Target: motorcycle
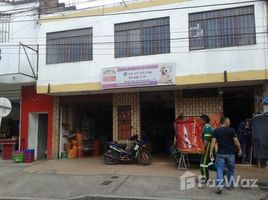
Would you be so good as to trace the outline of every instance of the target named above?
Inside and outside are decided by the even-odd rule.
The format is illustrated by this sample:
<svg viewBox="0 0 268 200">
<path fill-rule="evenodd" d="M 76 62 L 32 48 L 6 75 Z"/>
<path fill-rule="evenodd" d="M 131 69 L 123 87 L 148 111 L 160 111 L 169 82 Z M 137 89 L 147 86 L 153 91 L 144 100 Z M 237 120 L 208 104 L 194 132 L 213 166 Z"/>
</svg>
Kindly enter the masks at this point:
<svg viewBox="0 0 268 200">
<path fill-rule="evenodd" d="M 118 163 L 119 161 L 124 162 L 136 161 L 141 164 L 144 165 L 150 165 L 151 163 L 152 156 L 151 155 L 141 143 L 138 139 L 138 135 L 135 135 L 130 138 L 131 144 L 130 148 L 129 149 L 125 148 L 128 146 L 125 144 L 119 144 L 115 142 L 111 142 L 107 143 L 108 148 L 104 154 L 104 160 L 106 164 L 113 165 Z"/>
</svg>

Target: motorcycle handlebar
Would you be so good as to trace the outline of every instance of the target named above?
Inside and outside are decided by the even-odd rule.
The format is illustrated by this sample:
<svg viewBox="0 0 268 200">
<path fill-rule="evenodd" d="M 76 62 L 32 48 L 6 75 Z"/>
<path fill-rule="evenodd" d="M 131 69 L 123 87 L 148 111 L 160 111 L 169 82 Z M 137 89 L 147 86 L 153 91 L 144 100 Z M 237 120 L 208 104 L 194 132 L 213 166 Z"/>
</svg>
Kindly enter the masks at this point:
<svg viewBox="0 0 268 200">
<path fill-rule="evenodd" d="M 136 140 L 138 140 L 138 134 L 136 134 L 130 137 L 130 139 L 131 141 Z"/>
</svg>

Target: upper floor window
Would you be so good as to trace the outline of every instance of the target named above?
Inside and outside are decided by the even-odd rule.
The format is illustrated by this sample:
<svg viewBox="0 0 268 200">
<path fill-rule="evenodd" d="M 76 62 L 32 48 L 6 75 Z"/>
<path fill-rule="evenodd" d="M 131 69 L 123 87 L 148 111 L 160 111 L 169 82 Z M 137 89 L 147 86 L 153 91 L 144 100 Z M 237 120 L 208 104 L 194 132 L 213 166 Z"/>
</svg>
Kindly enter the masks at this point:
<svg viewBox="0 0 268 200">
<path fill-rule="evenodd" d="M 71 30 L 59 32 L 49 33 L 47 33 L 47 56 L 46 58 L 47 64 L 62 63 L 82 61 L 92 60 L 92 28 L 85 28 L 83 29 Z"/>
<path fill-rule="evenodd" d="M 1 14 L 0 12 L 0 43 L 8 42 L 10 37 L 10 27 L 11 15 L 9 14 Z"/>
<path fill-rule="evenodd" d="M 137 56 L 158 54 L 169 53 L 170 51 L 170 21 L 168 16 L 164 18 L 152 19 L 148 20 L 132 22 L 117 24 L 115 24 L 115 58 L 124 57 Z"/>
<path fill-rule="evenodd" d="M 190 50 L 207 49 L 212 48 L 229 47 L 236 46 L 249 45 L 256 44 L 255 22 L 254 11 L 254 6 L 245 6 L 247 7 L 242 7 L 227 9 L 206 12 L 202 12 L 189 14 L 189 34 Z"/>
</svg>

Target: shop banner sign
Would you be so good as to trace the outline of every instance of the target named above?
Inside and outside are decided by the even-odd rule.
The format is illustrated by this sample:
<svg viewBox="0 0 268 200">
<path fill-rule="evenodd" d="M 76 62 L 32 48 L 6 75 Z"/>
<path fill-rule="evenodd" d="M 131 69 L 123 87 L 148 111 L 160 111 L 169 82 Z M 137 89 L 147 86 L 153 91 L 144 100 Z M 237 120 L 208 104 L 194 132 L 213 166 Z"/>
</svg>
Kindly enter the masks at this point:
<svg viewBox="0 0 268 200">
<path fill-rule="evenodd" d="M 126 88 L 133 87 L 153 86 L 166 85 L 175 85 L 175 64 L 171 63 L 165 63 L 163 64 L 142 65 L 138 66 L 121 67 L 109 68 L 104 68 L 102 71 L 102 81 L 101 83 L 102 89 Z"/>
<path fill-rule="evenodd" d="M 177 123 L 177 128 L 176 126 L 177 131 L 176 140 L 176 147 L 180 150 L 185 152 L 194 153 L 203 153 L 204 147 L 204 145 L 202 139 L 203 126 L 201 122 L 199 117 L 189 117 L 188 119 L 184 120 L 179 120 Z M 221 113 L 216 113 L 214 114 L 209 116 L 210 120 L 210 125 L 215 129 L 219 127 L 220 127 L 220 119 L 222 115 Z"/>
<path fill-rule="evenodd" d="M 202 126 L 199 121 L 199 120 L 194 118 L 190 118 L 184 121 L 179 121 L 177 128 L 176 145 L 176 146 L 178 149 L 192 153 L 202 153 L 203 151 L 204 146 L 202 140 Z"/>
</svg>

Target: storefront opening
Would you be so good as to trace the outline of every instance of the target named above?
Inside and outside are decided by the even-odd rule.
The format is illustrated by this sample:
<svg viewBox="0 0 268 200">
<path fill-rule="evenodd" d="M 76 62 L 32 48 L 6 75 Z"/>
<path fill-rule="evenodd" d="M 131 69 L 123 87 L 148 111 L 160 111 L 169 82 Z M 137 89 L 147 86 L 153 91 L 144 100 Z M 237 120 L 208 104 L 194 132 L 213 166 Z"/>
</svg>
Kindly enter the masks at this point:
<svg viewBox="0 0 268 200">
<path fill-rule="evenodd" d="M 12 109 L 10 114 L 6 117 L 2 118 L 1 124 L 0 127 L 0 139 L 15 139 L 19 140 L 19 136 L 20 110 L 20 103 L 16 101 L 11 101 L 12 105 Z M 0 159 L 2 158 L 1 153 L 2 155 L 2 146 L 0 143 Z M 16 144 L 15 146 L 14 144 L 13 150 L 18 150 L 18 144 Z"/>
<path fill-rule="evenodd" d="M 242 151 L 242 157 L 235 159 L 239 162 L 246 163 L 252 163 L 252 138 L 251 121 L 254 111 L 254 88 L 250 87 L 244 87 L 242 88 L 228 88 L 224 89 L 223 98 L 224 111 L 224 115 L 230 118 L 231 125 L 235 130 L 241 145 Z"/>
<path fill-rule="evenodd" d="M 231 124 L 231 126 L 237 130 L 241 121 L 252 118 L 252 114 L 254 113 L 254 88 L 248 87 L 244 87 L 238 88 L 240 87 L 236 88 L 225 88 L 224 90 L 223 97 L 224 115 L 230 118 Z"/>
<path fill-rule="evenodd" d="M 112 96 L 108 95 L 94 96 L 76 96 L 71 98 L 69 97 L 63 97 L 61 100 L 61 143 L 60 152 L 67 152 L 71 149 L 71 145 L 74 146 L 78 146 L 79 153 L 77 153 L 78 157 L 87 156 L 92 155 L 90 154 L 98 155 L 102 152 L 102 148 L 105 141 L 112 141 L 113 139 L 112 102 Z M 81 133 L 81 141 L 77 141 L 77 133 Z M 98 139 L 98 150 L 95 149 L 94 144 Z"/>
<path fill-rule="evenodd" d="M 143 137 L 145 137 L 146 142 L 148 142 L 150 147 L 153 154 L 162 155 L 167 155 L 169 152 L 169 148 L 173 141 L 174 137 L 174 132 L 173 128 L 172 123 L 175 117 L 174 96 L 174 92 L 144 92 L 146 93 L 141 93 L 140 97 L 141 111 L 141 128 Z"/>
</svg>

